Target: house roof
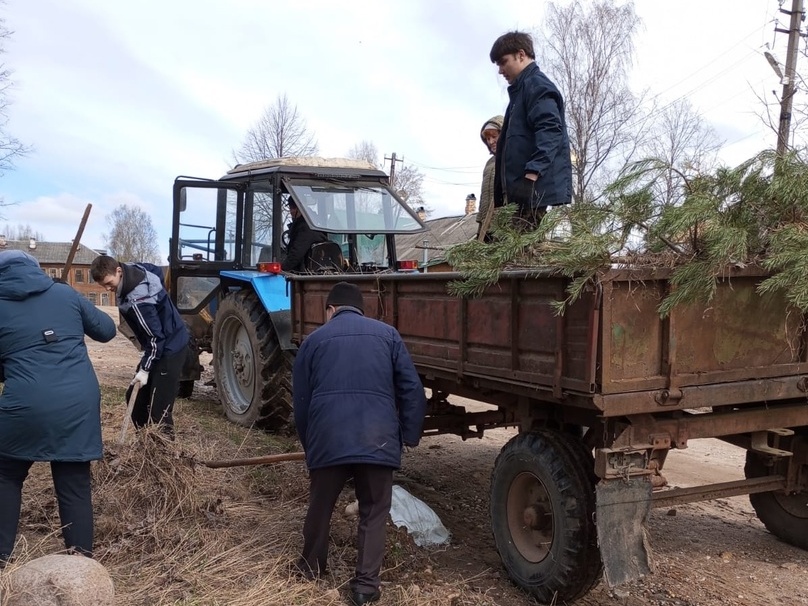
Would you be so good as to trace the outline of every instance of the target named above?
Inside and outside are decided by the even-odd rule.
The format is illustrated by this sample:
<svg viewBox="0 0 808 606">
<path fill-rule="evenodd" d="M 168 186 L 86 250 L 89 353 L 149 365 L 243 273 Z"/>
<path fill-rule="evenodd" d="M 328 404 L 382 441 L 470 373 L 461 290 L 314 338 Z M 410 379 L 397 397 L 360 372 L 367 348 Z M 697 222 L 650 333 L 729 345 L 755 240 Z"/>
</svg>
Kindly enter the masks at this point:
<svg viewBox="0 0 808 606">
<path fill-rule="evenodd" d="M 63 264 L 66 262 L 72 243 L 68 242 L 35 242 L 35 248 L 30 248 L 31 240 L 6 240 L 5 245 L 0 244 L 0 250 L 20 250 L 29 254 L 35 258 L 41 264 Z M 73 260 L 73 265 L 90 265 L 95 258 L 102 254 L 80 243 Z"/>
<path fill-rule="evenodd" d="M 445 250 L 457 244 L 473 239 L 477 233 L 476 213 L 464 215 L 438 218 L 425 221 L 428 231 L 415 234 L 396 235 L 396 255 L 399 260 L 416 259 L 420 265 L 424 265 L 424 254 L 426 250 L 428 259 L 427 266 L 444 260 Z"/>
</svg>

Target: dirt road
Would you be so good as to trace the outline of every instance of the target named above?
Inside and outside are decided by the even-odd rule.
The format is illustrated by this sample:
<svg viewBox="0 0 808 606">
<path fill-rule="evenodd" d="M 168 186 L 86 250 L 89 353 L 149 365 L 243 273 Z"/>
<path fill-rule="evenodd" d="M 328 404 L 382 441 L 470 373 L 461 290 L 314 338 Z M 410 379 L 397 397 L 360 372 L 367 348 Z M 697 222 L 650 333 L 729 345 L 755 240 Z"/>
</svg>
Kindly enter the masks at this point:
<svg viewBox="0 0 808 606">
<path fill-rule="evenodd" d="M 589 606 L 640 605 L 671 606 L 751 606 L 808 604 L 808 552 L 789 546 L 768 533 L 755 516 L 747 497 L 737 497 L 652 511 L 649 528 L 656 569 L 651 577 L 613 590 L 602 584 L 577 604 Z M 425 439 L 419 448 L 407 455 L 397 482 L 428 503 L 452 533 L 451 545 L 434 550 L 429 556 L 434 565 L 417 580 L 420 584 L 465 582 L 496 605 L 533 604 L 531 599 L 511 585 L 504 573 L 491 535 L 488 514 L 489 475 L 498 452 L 514 431 L 495 429 L 481 438 L 465 442 L 451 435 Z M 745 452 L 716 440 L 691 441 L 688 449 L 670 453 L 664 472 L 671 486 L 685 486 L 741 479 Z M 139 354 L 121 335 L 108 345 L 89 344 L 90 352 L 102 385 L 125 386 L 133 375 Z M 216 397 L 210 388 L 199 388 L 194 397 L 206 399 Z M 116 318 L 114 307 L 107 310 Z"/>
</svg>

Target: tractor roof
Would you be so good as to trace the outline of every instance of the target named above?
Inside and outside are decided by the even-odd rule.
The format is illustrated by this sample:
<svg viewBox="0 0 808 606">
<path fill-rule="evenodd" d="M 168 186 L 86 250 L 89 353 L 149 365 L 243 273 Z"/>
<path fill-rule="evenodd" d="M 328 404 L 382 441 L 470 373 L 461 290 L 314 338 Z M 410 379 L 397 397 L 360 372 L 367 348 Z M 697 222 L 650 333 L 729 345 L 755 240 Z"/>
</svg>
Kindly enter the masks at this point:
<svg viewBox="0 0 808 606">
<path fill-rule="evenodd" d="M 267 159 L 235 166 L 221 179 L 226 180 L 242 177 L 272 174 L 279 172 L 300 175 L 309 174 L 313 175 L 340 178 L 341 177 L 367 177 L 375 179 L 387 178 L 387 174 L 373 166 L 369 161 L 343 158 L 299 157 L 285 157 L 283 158 Z"/>
</svg>

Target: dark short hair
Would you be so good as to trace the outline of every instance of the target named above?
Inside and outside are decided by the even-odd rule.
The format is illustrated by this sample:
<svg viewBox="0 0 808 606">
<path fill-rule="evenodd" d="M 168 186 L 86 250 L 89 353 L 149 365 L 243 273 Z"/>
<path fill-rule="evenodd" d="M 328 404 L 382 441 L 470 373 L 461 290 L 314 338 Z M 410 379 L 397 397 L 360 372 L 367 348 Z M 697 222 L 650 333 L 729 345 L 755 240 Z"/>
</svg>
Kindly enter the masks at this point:
<svg viewBox="0 0 808 606">
<path fill-rule="evenodd" d="M 116 270 L 120 265 L 118 261 L 112 257 L 107 255 L 100 255 L 92 261 L 90 268 L 90 275 L 94 281 L 99 282 L 103 280 L 106 276 L 115 274 Z"/>
<path fill-rule="evenodd" d="M 494 43 L 489 54 L 491 62 L 495 63 L 505 56 L 511 54 L 515 54 L 522 50 L 530 59 L 535 60 L 535 55 L 532 37 L 528 33 L 516 31 L 512 31 L 501 35 Z"/>
</svg>

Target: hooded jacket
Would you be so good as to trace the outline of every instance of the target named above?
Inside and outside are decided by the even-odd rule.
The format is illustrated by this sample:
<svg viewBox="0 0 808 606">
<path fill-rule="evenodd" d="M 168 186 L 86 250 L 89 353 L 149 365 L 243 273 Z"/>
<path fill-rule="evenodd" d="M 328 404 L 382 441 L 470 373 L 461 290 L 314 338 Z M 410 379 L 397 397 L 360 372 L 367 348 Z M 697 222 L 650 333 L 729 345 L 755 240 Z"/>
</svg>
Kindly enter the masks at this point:
<svg viewBox="0 0 808 606">
<path fill-rule="evenodd" d="M 34 258 L 20 251 L 0 251 L 0 364 L 5 385 L 0 400 L 0 457 L 30 461 L 83 462 L 102 458 L 99 385 L 84 342 L 85 335 L 100 342 L 110 341 L 117 334 L 113 320 L 68 285 L 55 282 L 42 271 Z"/>
<path fill-rule="evenodd" d="M 119 286 L 119 312 L 131 329 L 141 346 L 143 353 L 139 367 L 148 372 L 158 360 L 178 354 L 186 349 L 190 338 L 187 328 L 177 309 L 169 297 L 162 283 L 162 273 L 158 267 L 148 264 L 121 263 L 122 277 Z"/>
<path fill-rule="evenodd" d="M 518 204 L 521 208 L 537 208 L 570 203 L 572 196 L 572 169 L 563 98 L 558 89 L 534 62 L 530 62 L 508 88 L 510 101 L 497 148 L 496 163 L 495 201 L 497 206 L 503 205 L 505 201 Z M 525 179 L 525 173 L 534 173 L 539 176 L 535 183 Z"/>
<path fill-rule="evenodd" d="M 406 347 L 395 328 L 376 320 L 364 317 L 359 309 L 345 306 L 339 308 L 330 321 L 317 329 L 304 340 L 295 358 L 293 373 L 294 415 L 297 431 L 306 456 L 308 469 L 351 464 L 372 464 L 399 468 L 403 444 L 414 446 L 419 443 L 426 410 L 426 400 L 421 382 Z"/>
<path fill-rule="evenodd" d="M 492 153 L 485 166 L 483 172 L 481 191 L 478 214 L 476 219 L 478 223 L 483 223 L 488 211 L 494 204 L 495 178 L 495 155 Z M 480 136 L 486 146 L 487 144 L 483 135 L 485 130 L 494 129 L 501 131 L 503 126 L 504 118 L 502 115 L 497 115 L 486 121 L 483 125 L 480 132 Z"/>
<path fill-rule="evenodd" d="M 282 263 L 282 270 L 290 272 L 306 272 L 306 263 L 312 246 L 317 243 L 329 240 L 324 232 L 311 229 L 302 214 L 289 223 L 289 243 L 286 256 Z"/>
</svg>

